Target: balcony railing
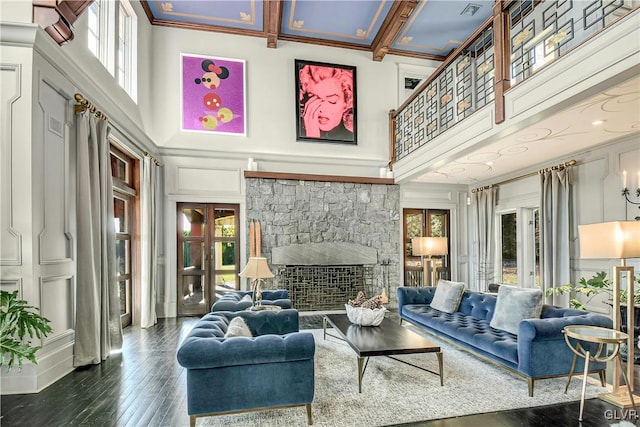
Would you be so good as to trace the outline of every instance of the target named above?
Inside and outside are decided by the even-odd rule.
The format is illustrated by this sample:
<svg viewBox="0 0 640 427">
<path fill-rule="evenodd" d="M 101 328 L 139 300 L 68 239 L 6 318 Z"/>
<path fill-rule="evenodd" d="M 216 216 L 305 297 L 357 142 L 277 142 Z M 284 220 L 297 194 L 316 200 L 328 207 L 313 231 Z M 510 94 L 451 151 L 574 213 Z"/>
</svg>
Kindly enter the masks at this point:
<svg viewBox="0 0 640 427">
<path fill-rule="evenodd" d="M 504 91 L 527 79 L 544 66 L 560 58 L 579 45 L 640 7 L 640 0 L 580 1 L 555 1 L 521 0 L 496 2 L 493 17 L 483 24 L 471 37 L 449 56 L 439 68 L 397 109 L 390 112 L 391 158 L 392 163 L 402 159 L 491 102 L 495 101 L 496 123 L 504 121 Z"/>
</svg>

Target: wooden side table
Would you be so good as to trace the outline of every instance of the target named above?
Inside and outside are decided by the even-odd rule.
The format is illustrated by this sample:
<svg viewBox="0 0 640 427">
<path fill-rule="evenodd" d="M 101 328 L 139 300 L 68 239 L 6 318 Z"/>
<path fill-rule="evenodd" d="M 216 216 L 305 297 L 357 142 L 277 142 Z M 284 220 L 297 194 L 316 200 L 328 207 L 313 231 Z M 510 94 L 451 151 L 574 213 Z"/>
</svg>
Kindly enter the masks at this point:
<svg viewBox="0 0 640 427">
<path fill-rule="evenodd" d="M 569 325 L 562 330 L 567 344 L 574 354 L 573 360 L 565 389 L 566 394 L 572 377 L 576 362 L 578 356 L 585 358 L 582 390 L 580 408 L 579 421 L 583 421 L 583 414 L 585 393 L 590 361 L 601 362 L 607 362 L 612 360 L 617 357 L 618 363 L 622 364 L 622 358 L 619 351 L 621 344 L 627 342 L 628 338 L 627 334 L 622 332 L 607 328 L 583 325 Z M 633 395 L 626 373 L 622 370 L 623 377 L 625 381 L 632 405 L 635 407 Z M 593 354 L 582 346 L 580 342 L 593 343 L 598 345 L 597 349 Z M 612 344 L 612 349 L 611 353 L 607 353 L 607 345 Z M 577 340 L 574 346 L 570 338 Z"/>
</svg>

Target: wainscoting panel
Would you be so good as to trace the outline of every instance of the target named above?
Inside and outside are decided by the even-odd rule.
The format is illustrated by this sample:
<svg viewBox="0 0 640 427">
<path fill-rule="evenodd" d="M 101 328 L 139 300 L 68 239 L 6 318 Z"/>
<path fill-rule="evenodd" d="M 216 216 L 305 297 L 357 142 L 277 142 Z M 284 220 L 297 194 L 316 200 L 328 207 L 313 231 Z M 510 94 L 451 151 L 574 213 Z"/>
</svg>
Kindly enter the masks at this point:
<svg viewBox="0 0 640 427">
<path fill-rule="evenodd" d="M 236 194 L 240 192 L 240 182 L 241 177 L 239 169 L 213 169 L 182 167 L 177 167 L 176 187 L 180 192 L 199 193 L 232 193 Z"/>
<path fill-rule="evenodd" d="M 66 99 L 45 81 L 41 80 L 40 85 L 39 102 L 43 131 L 42 175 L 42 216 L 44 223 L 42 230 L 39 235 L 40 264 L 54 264 L 71 260 L 72 239 L 68 229 L 68 219 L 67 206 L 69 205 L 68 184 L 69 179 L 68 172 L 70 168 L 65 140 L 69 138 L 65 134 L 66 127 L 65 116 L 68 108 Z"/>
<path fill-rule="evenodd" d="M 42 339 L 43 346 L 52 344 L 56 341 L 74 334 L 74 293 L 73 276 L 69 275 L 61 275 L 59 276 L 43 276 L 40 280 L 40 314 L 50 320 L 53 332 L 46 337 Z"/>
<path fill-rule="evenodd" d="M 14 227 L 13 219 L 15 212 L 12 167 L 12 125 L 14 118 L 14 104 L 21 96 L 21 89 L 20 82 L 22 69 L 20 64 L 0 64 L 0 82 L 1 86 L 0 95 L 0 199 L 3 203 L 0 203 L 0 265 L 22 265 L 22 236 Z"/>
</svg>

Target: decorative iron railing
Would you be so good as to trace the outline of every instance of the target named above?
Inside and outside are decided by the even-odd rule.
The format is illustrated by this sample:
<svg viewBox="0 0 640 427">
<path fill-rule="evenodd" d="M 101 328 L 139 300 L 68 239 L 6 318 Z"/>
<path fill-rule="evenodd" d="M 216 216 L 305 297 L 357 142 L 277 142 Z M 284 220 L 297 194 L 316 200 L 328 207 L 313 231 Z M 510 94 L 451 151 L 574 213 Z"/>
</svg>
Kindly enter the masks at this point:
<svg viewBox="0 0 640 427">
<path fill-rule="evenodd" d="M 392 163 L 402 159 L 491 102 L 495 102 L 497 124 L 504 120 L 504 91 L 525 80 L 546 65 L 560 58 L 587 39 L 597 34 L 640 6 L 640 0 L 552 1 L 528 0 L 504 2 L 505 8 L 494 7 L 494 15 L 442 64 L 431 77 L 421 84 L 420 88 L 396 110 L 390 112 L 391 158 Z"/>
</svg>

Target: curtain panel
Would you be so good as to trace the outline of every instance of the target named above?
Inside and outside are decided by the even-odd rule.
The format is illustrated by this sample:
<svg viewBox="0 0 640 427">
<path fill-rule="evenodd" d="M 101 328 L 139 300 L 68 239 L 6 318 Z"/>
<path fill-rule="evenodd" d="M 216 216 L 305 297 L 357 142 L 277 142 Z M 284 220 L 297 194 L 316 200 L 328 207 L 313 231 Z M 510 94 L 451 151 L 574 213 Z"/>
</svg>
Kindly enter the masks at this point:
<svg viewBox="0 0 640 427">
<path fill-rule="evenodd" d="M 474 192 L 472 198 L 474 210 L 475 232 L 474 247 L 476 253 L 477 277 L 477 291 L 488 291 L 488 285 L 495 280 L 495 217 L 497 198 L 497 187 L 491 187 L 484 189 L 479 189 Z"/>
<path fill-rule="evenodd" d="M 140 324 L 142 328 L 149 328 L 157 323 L 156 307 L 158 279 L 159 275 L 158 260 L 160 252 L 159 241 L 160 214 L 159 209 L 160 192 L 159 179 L 159 166 L 149 155 L 145 155 L 142 162 L 141 175 L 141 291 L 141 317 Z"/>
<path fill-rule="evenodd" d="M 76 136 L 77 226 L 77 266 L 76 311 L 74 354 L 74 366 L 97 364 L 108 357 L 112 350 L 119 350 L 122 345 L 122 333 L 120 317 L 120 308 L 116 278 L 116 260 L 112 178 L 108 137 L 110 130 L 107 120 L 97 118 L 86 110 L 76 116 Z"/>
<path fill-rule="evenodd" d="M 540 171 L 540 252 L 541 286 L 543 291 L 570 283 L 570 225 L 570 168 L 560 170 Z M 553 297 L 547 297 L 547 303 L 562 306 L 568 306 L 569 295 L 553 295 Z"/>
</svg>

